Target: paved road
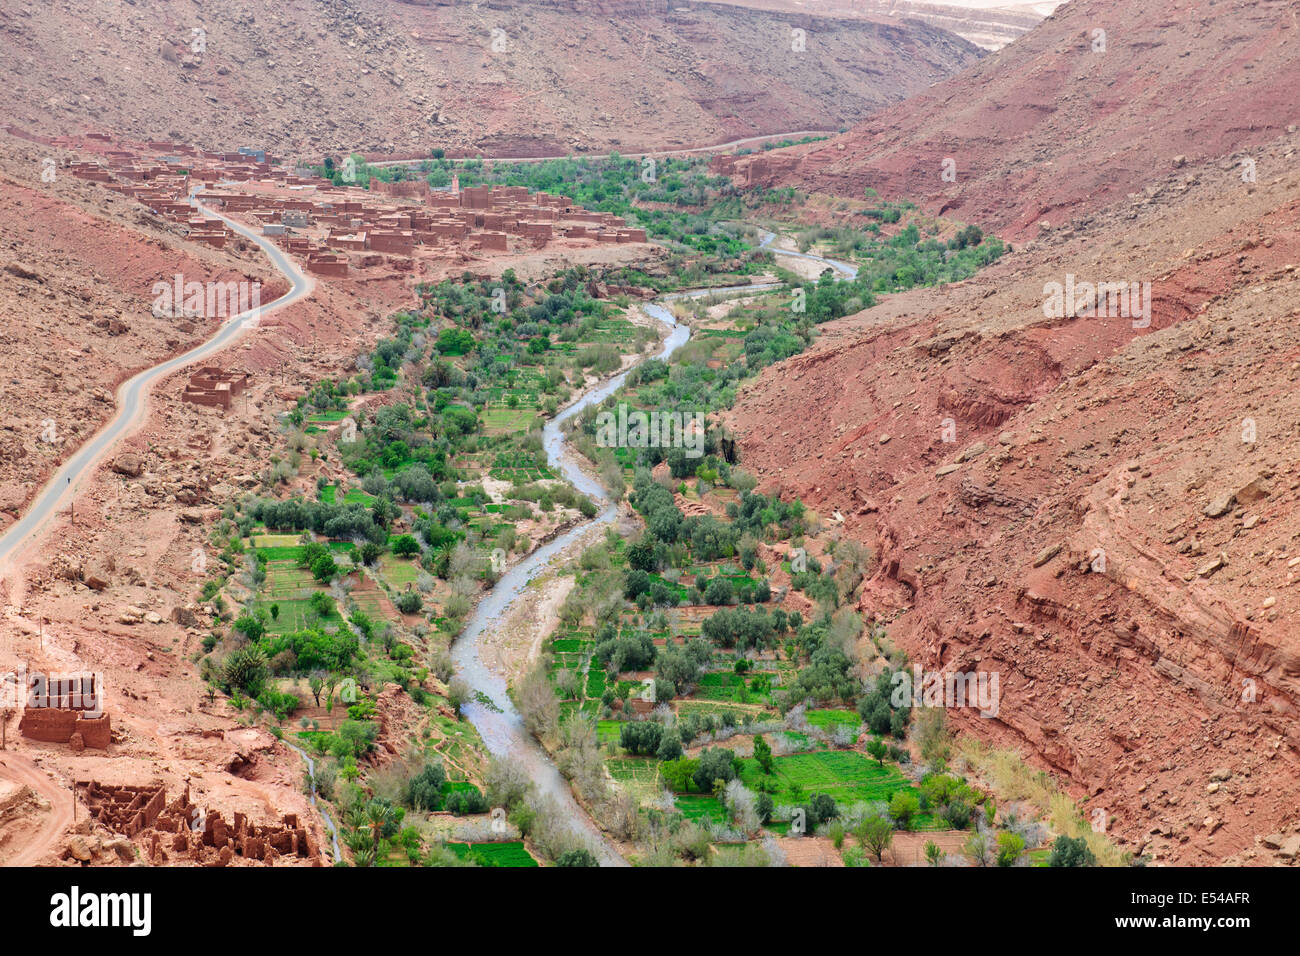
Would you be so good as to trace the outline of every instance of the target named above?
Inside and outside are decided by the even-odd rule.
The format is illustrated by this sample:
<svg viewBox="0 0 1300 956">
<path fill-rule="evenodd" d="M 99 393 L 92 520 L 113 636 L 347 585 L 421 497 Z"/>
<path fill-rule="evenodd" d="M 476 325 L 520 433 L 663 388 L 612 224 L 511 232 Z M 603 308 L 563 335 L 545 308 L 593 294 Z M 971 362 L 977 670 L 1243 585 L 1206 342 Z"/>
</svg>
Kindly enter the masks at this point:
<svg viewBox="0 0 1300 956">
<path fill-rule="evenodd" d="M 805 130 L 784 133 L 768 134 L 740 139 L 716 145 L 652 151 L 648 152 L 616 153 L 624 158 L 663 157 L 725 151 L 756 143 L 811 136 L 826 136 L 835 135 L 840 131 L 816 130 Z M 540 162 L 573 157 L 580 159 L 606 159 L 615 153 L 598 154 L 570 153 L 562 155 L 523 157 L 476 157 L 465 157 L 461 159 L 481 159 L 492 162 Z M 391 160 L 367 163 L 377 167 L 416 164 L 429 161 L 429 157 L 412 160 Z"/>
<path fill-rule="evenodd" d="M 190 204 L 224 221 L 232 230 L 257 244 L 291 283 L 290 290 L 271 303 L 227 319 L 210 339 L 193 349 L 137 374 L 119 387 L 116 398 L 117 414 L 70 458 L 40 491 L 22 518 L 0 536 L 0 574 L 4 573 L 19 549 L 35 540 L 54 514 L 68 505 L 81 483 L 109 453 L 117 442 L 132 432 L 143 420 L 151 386 L 174 371 L 217 353 L 239 338 L 247 328 L 255 327 L 260 317 L 288 306 L 311 293 L 315 283 L 284 252 L 246 227 L 204 206 L 192 194 Z"/>
</svg>

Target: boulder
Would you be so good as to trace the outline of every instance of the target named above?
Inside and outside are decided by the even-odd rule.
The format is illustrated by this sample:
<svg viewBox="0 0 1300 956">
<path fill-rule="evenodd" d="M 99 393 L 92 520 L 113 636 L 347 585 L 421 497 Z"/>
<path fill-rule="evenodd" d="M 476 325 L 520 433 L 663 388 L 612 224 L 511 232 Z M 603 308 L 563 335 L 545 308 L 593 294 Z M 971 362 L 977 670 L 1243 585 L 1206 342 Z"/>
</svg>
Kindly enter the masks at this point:
<svg viewBox="0 0 1300 956">
<path fill-rule="evenodd" d="M 101 591 L 108 587 L 111 582 L 111 560 L 96 559 L 92 561 L 88 568 L 84 571 L 83 581 L 91 590 Z"/>
<path fill-rule="evenodd" d="M 89 862 L 92 857 L 92 852 L 88 842 L 84 837 L 77 835 L 71 838 L 68 843 L 66 849 L 68 855 L 81 862 Z"/>
<path fill-rule="evenodd" d="M 140 477 L 144 471 L 144 461 L 140 456 L 133 453 L 124 453 L 116 458 L 112 464 L 112 470 L 119 474 L 134 478 Z"/>
<path fill-rule="evenodd" d="M 1038 568 L 1048 563 L 1060 553 L 1063 548 L 1062 544 L 1059 543 L 1043 549 L 1036 557 L 1033 563 L 1033 567 Z"/>
<path fill-rule="evenodd" d="M 1231 511 L 1236 501 L 1235 495 L 1228 493 L 1219 496 L 1210 501 L 1205 508 L 1203 512 L 1206 517 L 1215 518 L 1221 517 Z"/>
</svg>

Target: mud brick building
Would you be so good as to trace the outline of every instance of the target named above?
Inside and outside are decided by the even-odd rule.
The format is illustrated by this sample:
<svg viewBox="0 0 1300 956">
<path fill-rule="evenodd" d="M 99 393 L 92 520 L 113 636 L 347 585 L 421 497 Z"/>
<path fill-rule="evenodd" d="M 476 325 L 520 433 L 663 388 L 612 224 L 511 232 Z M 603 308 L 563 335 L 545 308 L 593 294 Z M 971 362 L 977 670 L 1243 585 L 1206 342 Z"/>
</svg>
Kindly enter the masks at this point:
<svg viewBox="0 0 1300 956">
<path fill-rule="evenodd" d="M 203 184 L 202 205 L 255 223 L 284 250 L 305 258 L 308 272 L 343 279 L 356 267 L 414 259 L 423 247 L 430 256 L 441 258 L 473 251 L 489 254 L 509 251 L 512 236 L 539 249 L 560 238 L 608 243 L 645 243 L 645 230 L 628 228 L 623 218 L 581 208 L 569 196 L 530 192 L 521 186 L 477 186 L 461 189 L 456 175 L 451 189 L 434 189 L 421 177 L 388 184 L 372 178 L 367 189 L 359 185 L 337 185 L 304 169 L 288 166 L 250 146 L 235 152 L 210 152 L 170 142 L 115 142 L 105 134 L 68 138 L 58 146 L 92 154 L 92 160 L 71 165 L 72 175 L 99 182 L 134 199 L 184 229 L 189 238 L 220 249 L 232 238 L 223 221 L 206 217 L 189 202 L 194 185 Z M 224 398 L 198 390 L 192 393 L 200 403 L 226 406 Z M 398 259 L 381 261 L 363 254 L 378 252 Z M 346 253 L 362 253 L 363 258 L 350 261 Z"/>
<path fill-rule="evenodd" d="M 86 717 L 79 711 L 56 708 L 25 708 L 18 727 L 22 736 L 43 742 L 68 744 L 75 752 L 88 748 L 106 750 L 111 742 L 111 725 L 109 715 L 105 714 L 98 717 Z"/>
<path fill-rule="evenodd" d="M 227 372 L 215 367 L 206 367 L 193 374 L 182 395 L 183 401 L 229 410 L 232 406 L 235 398 L 242 394 L 248 383 L 248 373 Z"/>
<path fill-rule="evenodd" d="M 19 731 L 22 736 L 43 742 L 68 744 L 73 750 L 79 752 L 87 747 L 106 751 L 111 741 L 111 725 L 109 716 L 102 712 L 103 690 L 100 676 L 86 674 L 66 677 L 50 676 L 42 706 L 26 706 L 20 719 Z"/>
<path fill-rule="evenodd" d="M 307 267 L 310 272 L 323 275 L 337 277 L 348 277 L 349 263 L 347 257 L 340 255 L 325 253 L 315 253 L 308 256 Z"/>
<path fill-rule="evenodd" d="M 142 845 L 142 855 L 155 866 L 173 862 L 225 867 L 238 858 L 270 865 L 283 858 L 322 865 L 320 850 L 309 832 L 292 813 L 283 816 L 280 822 L 266 825 L 250 824 L 244 814 L 236 812 L 228 824 L 220 812 L 200 807 L 191 800 L 189 786 L 170 804 L 161 783 L 140 786 L 103 784 L 92 780 L 76 782 L 95 822 Z"/>
</svg>

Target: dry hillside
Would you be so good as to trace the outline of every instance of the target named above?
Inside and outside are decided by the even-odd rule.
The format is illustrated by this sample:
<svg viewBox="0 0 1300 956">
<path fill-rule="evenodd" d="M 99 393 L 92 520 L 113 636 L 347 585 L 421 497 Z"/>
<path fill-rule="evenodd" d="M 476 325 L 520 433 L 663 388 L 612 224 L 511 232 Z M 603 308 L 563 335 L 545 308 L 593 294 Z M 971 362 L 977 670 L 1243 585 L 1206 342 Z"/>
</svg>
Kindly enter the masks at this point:
<svg viewBox="0 0 1300 956">
<path fill-rule="evenodd" d="M 347 150 L 425 156 L 430 149 L 517 155 L 710 144 L 766 133 L 842 128 L 977 61 L 981 50 L 952 34 L 919 22 L 790 15 L 708 3 L 684 5 L 663 0 L 515 0 L 481 3 L 362 0 L 289 0 L 275 4 L 158 0 L 37 3 L 17 0 L 0 23 L 0 78 L 9 94 L 9 122 L 33 132 L 59 135 L 88 126 L 151 140 L 170 138 L 214 147 L 263 146 L 295 157 Z M 796 28 L 804 49 L 794 51 Z"/>
</svg>

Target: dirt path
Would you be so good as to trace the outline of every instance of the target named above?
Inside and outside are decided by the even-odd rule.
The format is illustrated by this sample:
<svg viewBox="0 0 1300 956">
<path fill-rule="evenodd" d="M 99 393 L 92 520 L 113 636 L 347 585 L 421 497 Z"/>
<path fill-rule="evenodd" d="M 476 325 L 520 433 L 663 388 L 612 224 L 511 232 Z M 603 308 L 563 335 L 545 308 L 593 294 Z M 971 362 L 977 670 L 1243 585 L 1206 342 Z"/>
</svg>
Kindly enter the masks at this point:
<svg viewBox="0 0 1300 956">
<path fill-rule="evenodd" d="M 12 845 L 0 851 L 11 855 L 0 859 L 0 863 L 7 867 L 32 866 L 52 852 L 67 830 L 74 823 L 71 794 L 68 790 L 58 785 L 28 757 L 9 751 L 0 754 L 0 779 L 13 783 L 19 787 L 29 787 L 49 803 L 50 809 L 42 812 L 43 818 L 38 826 L 18 829 Z"/>
</svg>

